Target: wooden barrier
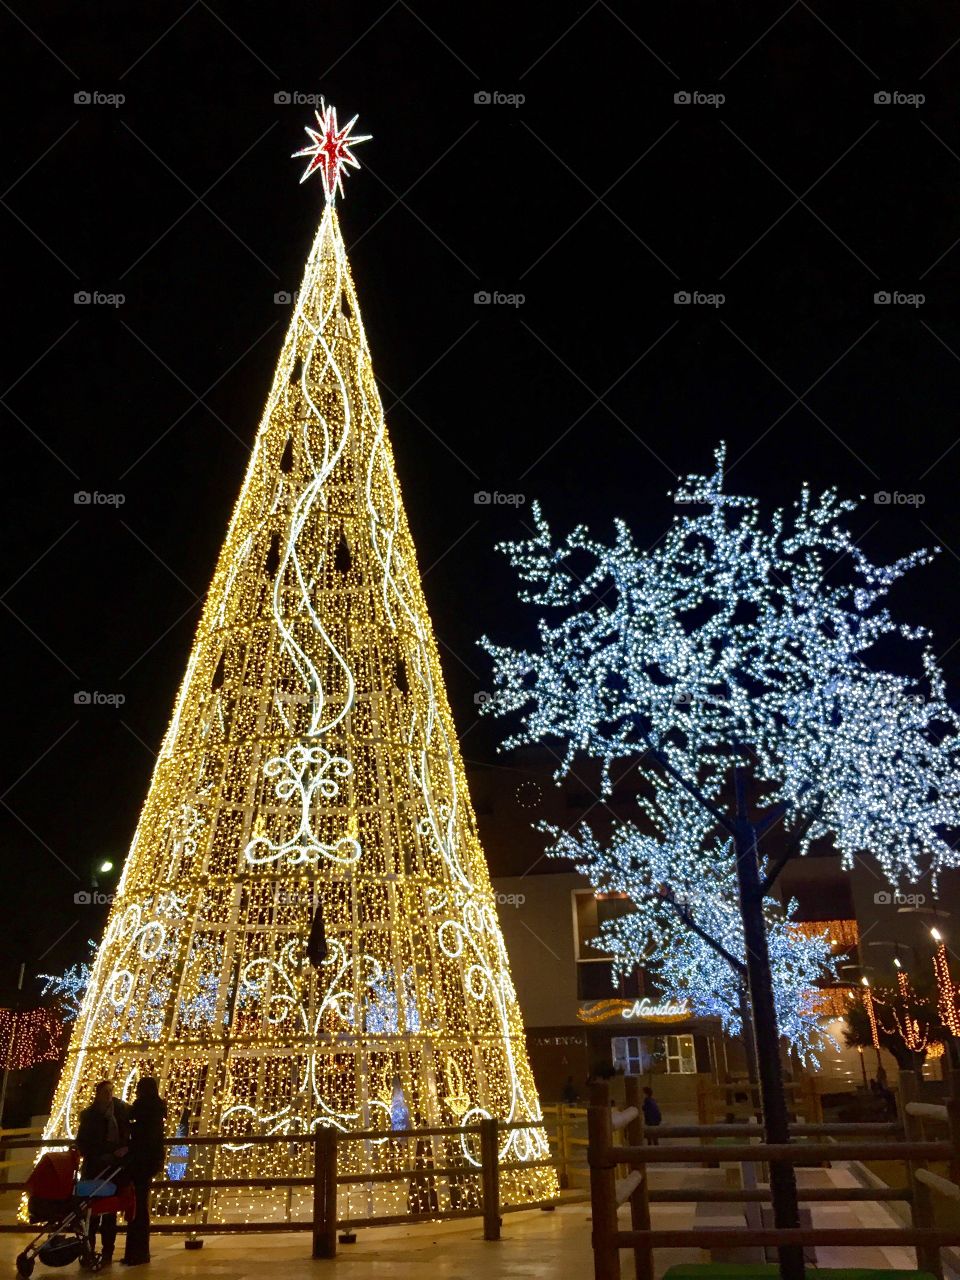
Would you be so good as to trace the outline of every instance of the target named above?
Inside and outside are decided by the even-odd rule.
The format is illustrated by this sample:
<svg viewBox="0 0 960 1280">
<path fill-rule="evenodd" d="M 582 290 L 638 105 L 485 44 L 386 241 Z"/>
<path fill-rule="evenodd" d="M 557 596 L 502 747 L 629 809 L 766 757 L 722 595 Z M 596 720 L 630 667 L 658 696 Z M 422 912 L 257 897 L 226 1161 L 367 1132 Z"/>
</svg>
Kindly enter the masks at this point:
<svg viewBox="0 0 960 1280">
<path fill-rule="evenodd" d="M 574 1104 L 560 1103 L 555 1106 L 543 1107 L 544 1124 L 553 1147 L 560 1189 L 565 1190 L 575 1185 L 585 1185 L 589 1183 L 589 1170 L 586 1159 L 588 1143 L 586 1132 L 587 1108 Z"/>
<path fill-rule="evenodd" d="M 485 1240 L 500 1240 L 502 1212 L 554 1207 L 555 1199 L 502 1207 L 500 1201 L 500 1173 L 555 1166 L 553 1159 L 524 1162 L 500 1162 L 500 1135 L 513 1130 L 544 1127 L 542 1122 L 504 1122 L 486 1118 L 471 1126 L 427 1127 L 396 1131 L 370 1130 L 342 1133 L 327 1127 L 314 1133 L 243 1139 L 247 1146 L 268 1146 L 292 1142 L 313 1147 L 313 1175 L 298 1177 L 159 1179 L 152 1184 L 155 1189 L 249 1189 L 308 1188 L 312 1190 L 312 1219 L 308 1221 L 212 1223 L 152 1223 L 151 1230 L 159 1234 L 206 1234 L 309 1231 L 312 1235 L 312 1257 L 325 1260 L 336 1257 L 339 1229 L 478 1217 L 483 1219 Z M 337 1154 L 345 1143 L 372 1140 L 422 1140 L 436 1135 L 478 1138 L 480 1158 L 477 1167 L 465 1171 L 463 1164 L 447 1167 L 428 1164 L 413 1167 L 376 1173 L 340 1174 Z M 401 1181 L 419 1184 L 426 1208 L 420 1212 L 338 1220 L 338 1188 L 358 1184 L 382 1184 Z M 481 1202 L 477 1207 L 441 1209 L 432 1186 L 439 1177 L 463 1177 L 466 1171 L 478 1177 L 482 1191 Z M 164 1139 L 164 1146 L 235 1146 L 236 1136 L 192 1135 Z M 13 1148 L 64 1149 L 70 1144 L 63 1139 L 29 1140 L 17 1136 L 3 1145 Z M 0 1233 L 35 1233 L 35 1229 L 25 1224 L 1 1224 Z M 26 1183 L 7 1183 L 5 1190 L 25 1190 Z"/>
<path fill-rule="evenodd" d="M 909 1184 L 913 1193 L 912 1204 L 914 1226 L 931 1229 L 934 1225 L 933 1190 L 929 1184 L 918 1176 L 920 1171 L 926 1171 L 926 1161 L 921 1157 L 908 1159 L 906 1165 Z M 918 1082 L 915 1072 L 903 1070 L 899 1079 L 900 1107 L 906 1141 L 922 1141 L 924 1137 L 922 1120 L 917 1111 L 923 1106 L 917 1102 Z M 917 1267 L 930 1272 L 939 1280 L 943 1277 L 939 1247 L 934 1244 L 917 1244 Z"/>
<path fill-rule="evenodd" d="M 624 1113 L 611 1113 L 608 1084 L 600 1083 L 591 1088 L 588 1122 L 595 1280 L 620 1280 L 620 1248 L 633 1250 L 637 1280 L 652 1280 L 654 1249 L 696 1246 L 708 1249 L 748 1246 L 829 1245 L 844 1247 L 914 1245 L 919 1267 L 942 1280 L 941 1247 L 960 1244 L 960 1228 L 937 1229 L 930 1198 L 936 1194 L 960 1200 L 960 1183 L 930 1172 L 925 1165 L 935 1159 L 960 1164 L 960 1102 L 954 1096 L 945 1107 L 916 1102 L 911 1072 L 902 1072 L 902 1123 L 795 1123 L 790 1130 L 793 1138 L 809 1137 L 820 1141 L 774 1144 L 746 1140 L 720 1148 L 704 1144 L 721 1136 L 762 1138 L 762 1130 L 751 1124 L 657 1126 L 657 1139 L 702 1137 L 701 1143 L 671 1146 L 643 1145 L 642 1119 L 626 1120 L 627 1145 L 617 1146 L 614 1140 L 615 1124 Z M 902 1160 L 907 1167 L 907 1186 L 870 1188 L 823 1187 L 798 1189 L 799 1200 L 813 1202 L 901 1200 L 911 1205 L 914 1225 L 901 1228 L 750 1227 L 658 1230 L 650 1228 L 649 1203 L 688 1203 L 705 1199 L 744 1204 L 770 1200 L 770 1189 L 650 1190 L 647 1175 L 650 1164 L 705 1163 L 707 1158 L 721 1161 L 812 1163 L 828 1160 Z M 918 1128 L 924 1119 L 949 1125 L 949 1140 L 930 1141 Z M 618 1187 L 614 1174 L 618 1161 L 642 1176 Z M 616 1210 L 627 1199 L 631 1206 L 631 1230 L 621 1230 Z M 627 1078 L 629 1109 L 637 1105 L 638 1082 Z"/>
<path fill-rule="evenodd" d="M 727 1117 L 745 1119 L 752 1117 L 759 1122 L 762 1118 L 758 1084 L 746 1078 L 734 1078 L 718 1083 L 701 1074 L 697 1078 L 697 1112 L 699 1125 L 714 1125 Z M 805 1122 L 815 1124 L 823 1123 L 822 1088 L 824 1082 L 820 1077 L 805 1075 L 799 1081 L 784 1081 L 789 1108 Z M 737 1096 L 746 1094 L 746 1098 Z"/>
</svg>

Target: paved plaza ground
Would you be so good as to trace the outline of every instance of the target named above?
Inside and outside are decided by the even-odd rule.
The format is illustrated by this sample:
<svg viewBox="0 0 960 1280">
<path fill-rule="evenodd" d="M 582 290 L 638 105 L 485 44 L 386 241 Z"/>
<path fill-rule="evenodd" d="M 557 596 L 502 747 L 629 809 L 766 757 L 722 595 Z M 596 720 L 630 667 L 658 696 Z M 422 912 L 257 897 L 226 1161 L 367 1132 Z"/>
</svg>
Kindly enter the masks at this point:
<svg viewBox="0 0 960 1280">
<path fill-rule="evenodd" d="M 477 1280 L 591 1280 L 589 1203 L 567 1200 L 551 1213 L 536 1211 L 505 1214 L 501 1242 L 484 1242 L 479 1221 L 360 1230 L 356 1245 L 342 1247 L 335 1261 L 311 1260 L 309 1235 L 208 1236 L 202 1251 L 185 1251 L 181 1237 L 154 1236 L 152 1265 L 129 1274 L 219 1280 L 251 1280 L 274 1273 L 288 1280 L 329 1276 L 343 1280 Z M 741 1206 L 709 1201 L 709 1185 L 724 1185 L 724 1171 L 675 1166 L 657 1171 L 651 1185 L 678 1187 L 705 1186 L 705 1199 L 698 1204 L 656 1205 L 653 1210 L 654 1226 L 691 1229 L 691 1237 L 699 1225 L 743 1225 Z M 912 1250 L 905 1248 L 818 1249 L 818 1265 L 911 1268 L 916 1264 Z M 813 1204 L 814 1225 L 837 1227 L 861 1224 L 887 1227 L 898 1224 L 884 1205 L 868 1203 Z M 828 1170 L 798 1170 L 803 1185 L 860 1186 L 850 1170 L 841 1165 Z M 674 1262 L 707 1260 L 707 1256 L 694 1247 L 657 1252 L 658 1277 Z M 0 1267 L 14 1274 L 14 1260 L 26 1238 L 6 1235 L 0 1237 Z M 630 1255 L 622 1253 L 624 1277 L 633 1275 Z M 35 1276 L 56 1274 L 38 1265 Z M 115 1264 L 111 1271 L 122 1276 L 127 1270 Z M 62 1274 L 76 1274 L 75 1266 Z"/>
</svg>

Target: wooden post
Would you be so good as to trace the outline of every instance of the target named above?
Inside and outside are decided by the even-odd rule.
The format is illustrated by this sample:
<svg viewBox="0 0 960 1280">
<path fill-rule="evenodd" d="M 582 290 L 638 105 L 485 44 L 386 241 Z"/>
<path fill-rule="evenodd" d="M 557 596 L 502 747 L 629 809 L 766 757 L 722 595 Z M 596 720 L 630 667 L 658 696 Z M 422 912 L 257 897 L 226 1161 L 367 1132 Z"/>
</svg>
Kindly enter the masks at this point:
<svg viewBox="0 0 960 1280">
<path fill-rule="evenodd" d="M 908 1179 L 912 1194 L 912 1213 L 914 1227 L 935 1227 L 935 1220 L 932 1193 L 928 1186 L 916 1179 L 916 1170 L 927 1167 L 925 1161 L 906 1161 Z M 907 1108 L 909 1103 L 918 1100 L 918 1081 L 915 1071 L 901 1070 L 899 1077 L 899 1104 L 906 1142 L 923 1140 L 922 1124 L 919 1118 L 909 1114 Z M 916 1257 L 918 1270 L 929 1272 L 939 1280 L 943 1280 L 943 1275 L 939 1245 L 916 1244 Z"/>
<path fill-rule="evenodd" d="M 567 1189 L 569 1185 L 567 1127 L 568 1120 L 565 1103 L 561 1101 L 557 1107 L 557 1148 L 558 1180 L 560 1189 Z"/>
<path fill-rule="evenodd" d="M 482 1178 L 483 1200 L 484 1239 L 488 1241 L 496 1241 L 500 1239 L 500 1225 L 499 1148 L 497 1121 L 495 1117 L 480 1119 L 481 1174 Z"/>
<path fill-rule="evenodd" d="M 631 1226 L 633 1230 L 650 1230 L 651 1224 L 650 1217 L 648 1176 L 646 1166 L 635 1161 L 630 1164 L 630 1170 L 639 1169 L 643 1175 L 642 1180 L 630 1198 Z M 644 1125 L 639 1080 L 629 1075 L 626 1079 L 626 1107 L 637 1107 L 638 1116 L 627 1125 L 625 1132 L 626 1141 L 628 1146 L 641 1146 L 644 1141 Z M 654 1280 L 653 1252 L 648 1245 L 634 1247 L 634 1256 L 636 1280 Z"/>
<path fill-rule="evenodd" d="M 708 1081 L 702 1074 L 698 1073 L 696 1079 L 697 1124 L 706 1125 L 710 1123 L 708 1116 L 708 1090 L 712 1084 L 712 1080 Z M 703 1162 L 702 1167 L 709 1167 L 708 1162 Z M 705 1146 L 708 1139 L 703 1139 Z"/>
<path fill-rule="evenodd" d="M 592 1214 L 592 1238 L 595 1280 L 620 1280 L 619 1248 L 614 1241 L 618 1228 L 617 1215 L 615 1162 L 610 1152 L 613 1137 L 610 1111 L 609 1086 L 605 1081 L 591 1085 L 588 1112 L 588 1153 Z"/>
<path fill-rule="evenodd" d="M 953 1069 L 949 1061 L 949 1052 L 943 1056 L 948 1068 L 945 1077 L 948 1089 L 946 1104 L 948 1116 L 949 1139 L 954 1149 L 954 1154 L 950 1164 L 948 1176 L 952 1181 L 960 1182 L 960 1091 L 960 1073 Z"/>
<path fill-rule="evenodd" d="M 313 1220 L 313 1258 L 335 1258 L 337 1249 L 337 1132 L 330 1128 L 321 1128 L 316 1135 L 314 1145 Z"/>
</svg>

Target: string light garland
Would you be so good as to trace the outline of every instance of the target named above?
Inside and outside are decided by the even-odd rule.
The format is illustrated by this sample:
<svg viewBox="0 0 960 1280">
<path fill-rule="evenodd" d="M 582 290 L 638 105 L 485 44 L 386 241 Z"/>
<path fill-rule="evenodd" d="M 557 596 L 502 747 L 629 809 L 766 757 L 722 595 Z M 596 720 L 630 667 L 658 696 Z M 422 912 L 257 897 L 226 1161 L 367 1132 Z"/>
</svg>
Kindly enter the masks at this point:
<svg viewBox="0 0 960 1280">
<path fill-rule="evenodd" d="M 842 919 L 842 920 L 791 922 L 789 928 L 790 933 L 808 938 L 823 936 L 830 945 L 840 950 L 848 950 L 858 945 L 860 937 L 858 922 L 854 919 Z"/>
<path fill-rule="evenodd" d="M 326 202 L 261 422 L 137 829 L 82 999 L 45 1136 L 71 1138 L 97 1079 L 112 1078 L 122 1098 L 130 1098 L 140 1075 L 155 1074 L 181 1134 L 222 1133 L 234 1139 L 228 1148 L 178 1146 L 176 1164 L 188 1178 L 309 1177 L 313 1151 L 295 1138 L 319 1129 L 383 1131 L 383 1138 L 343 1144 L 339 1168 L 355 1176 L 404 1167 L 406 1145 L 389 1137 L 403 1116 L 416 1126 L 474 1126 L 485 1116 L 524 1126 L 501 1133 L 501 1195 L 506 1205 L 543 1200 L 558 1190 L 553 1169 L 533 1166 L 550 1157 L 521 1017 L 394 465 L 364 328 L 333 200 L 356 137 L 324 106 L 309 169 L 322 172 Z M 430 1178 L 438 1208 L 480 1206 L 478 1138 L 461 1135 L 417 1140 L 417 1161 L 424 1167 L 463 1167 L 462 1176 Z M 202 1193 L 209 1221 L 309 1216 L 308 1194 L 281 1190 Z M 340 1217 L 406 1213 L 416 1198 L 408 1185 L 360 1182 L 341 1189 Z M 319 910 L 326 946 L 308 962 L 305 946 Z M 170 1212 L 185 1212 L 201 1193 L 172 1191 L 163 1202 Z M 279 1133 L 293 1141 L 257 1148 L 250 1139 Z"/>
<path fill-rule="evenodd" d="M 938 929 L 932 928 L 930 932 L 937 946 L 933 959 L 933 964 L 938 994 L 938 1009 L 943 1023 L 952 1036 L 960 1036 L 960 992 L 954 983 L 950 971 L 946 945 Z"/>
<path fill-rule="evenodd" d="M 906 1047 L 911 1053 L 922 1054 L 927 1050 L 930 1026 L 929 1021 L 922 1022 L 918 1015 L 922 1010 L 922 1002 L 914 991 L 905 970 L 898 963 L 896 977 L 896 997 L 887 1003 L 893 1023 L 893 1028 L 883 1027 L 890 1034 L 897 1033 Z"/>
<path fill-rule="evenodd" d="M 26 1069 L 43 1062 L 57 1060 L 63 1055 L 64 1023 L 56 1008 L 42 1006 L 28 1009 L 0 1008 L 0 1069 Z"/>
<path fill-rule="evenodd" d="M 836 987 L 816 988 L 809 990 L 807 999 L 810 1014 L 815 1018 L 820 1019 L 836 1020 L 844 1018 L 848 1014 L 854 995 L 853 988 L 840 986 Z"/>
<path fill-rule="evenodd" d="M 519 578 L 519 598 L 537 611 L 537 643 L 529 651 L 481 641 L 493 659 L 496 693 L 481 711 L 516 718 L 505 747 L 560 739 L 564 748 L 557 777 L 570 773 L 580 755 L 599 763 L 604 797 L 612 794 L 611 770 L 616 761 L 636 760 L 639 824 L 613 823 L 613 838 L 600 843 L 584 824 L 565 835 L 553 830 L 553 854 L 572 858 L 597 886 L 624 889 L 636 905 L 635 915 L 605 927 L 605 944 L 628 970 L 638 961 L 661 970 L 665 990 L 684 990 L 700 1012 L 717 1005 L 729 1024 L 734 1020 L 740 953 L 732 843 L 719 837 L 716 811 L 725 812 L 732 767 L 748 767 L 758 787 L 750 801 L 779 822 L 801 856 L 818 839 L 830 840 L 848 869 L 863 852 L 875 855 L 888 879 L 915 881 L 960 863 L 952 832 L 960 829 L 960 716 L 946 697 L 944 679 L 924 630 L 898 624 L 885 602 L 893 583 L 932 557 L 922 550 L 888 565 L 874 565 L 845 525 L 856 505 L 829 489 L 817 497 L 805 486 L 791 509 L 762 513 L 758 500 L 726 491 L 724 446 L 718 448 L 713 473 L 685 475 L 673 496 L 677 515 L 651 550 L 637 542 L 624 522 L 616 521 L 609 543 L 581 527 L 558 539 L 535 503 L 531 537 L 502 546 Z M 780 1030 L 803 1050 L 817 1032 L 802 1010 L 803 994 L 814 982 L 793 983 L 786 954 L 770 965 Z M 916 675 L 900 676 L 877 663 L 876 646 L 892 636 L 921 643 Z M 695 925 L 728 951 L 732 964 L 702 940 L 678 940 Z M 770 903 L 766 917 L 772 952 L 777 950 L 777 908 Z M 798 947 L 791 962 L 813 968 L 817 956 Z"/>
<path fill-rule="evenodd" d="M 874 1048 L 878 1053 L 880 1049 L 879 1030 L 873 996 L 868 979 L 864 976 L 861 980 L 863 988 L 863 998 L 868 1017 L 871 1035 L 871 1041 Z"/>
</svg>

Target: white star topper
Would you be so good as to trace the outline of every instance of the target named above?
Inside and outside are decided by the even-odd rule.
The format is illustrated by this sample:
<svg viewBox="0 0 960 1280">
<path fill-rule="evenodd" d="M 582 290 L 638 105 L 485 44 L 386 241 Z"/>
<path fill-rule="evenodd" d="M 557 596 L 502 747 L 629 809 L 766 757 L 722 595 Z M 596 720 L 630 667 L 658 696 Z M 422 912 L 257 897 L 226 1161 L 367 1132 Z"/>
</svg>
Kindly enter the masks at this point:
<svg viewBox="0 0 960 1280">
<path fill-rule="evenodd" d="M 361 167 L 349 148 L 370 139 L 372 135 L 351 136 L 350 132 L 358 118 L 357 114 L 342 128 L 338 127 L 336 107 L 327 106 L 321 96 L 320 110 L 314 111 L 320 130 L 305 126 L 312 143 L 293 154 L 293 158 L 309 156 L 310 161 L 300 180 L 302 184 L 315 170 L 320 169 L 325 196 L 328 203 L 333 201 L 338 190 L 343 195 L 343 169 L 347 164 L 356 169 Z"/>
</svg>

